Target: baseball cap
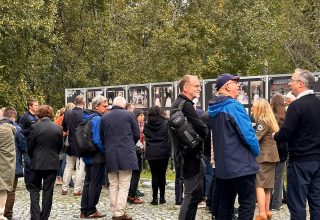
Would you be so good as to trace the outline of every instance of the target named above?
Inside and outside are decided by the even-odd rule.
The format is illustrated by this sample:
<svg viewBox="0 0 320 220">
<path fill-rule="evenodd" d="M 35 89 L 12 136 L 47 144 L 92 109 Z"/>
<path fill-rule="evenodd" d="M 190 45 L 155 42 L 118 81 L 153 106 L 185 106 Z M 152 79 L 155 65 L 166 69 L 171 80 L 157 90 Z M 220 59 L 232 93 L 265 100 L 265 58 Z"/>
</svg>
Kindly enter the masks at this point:
<svg viewBox="0 0 320 220">
<path fill-rule="evenodd" d="M 227 82 L 230 80 L 234 80 L 238 81 L 240 78 L 240 76 L 235 75 L 237 76 L 235 76 L 228 73 L 224 74 L 223 74 L 218 77 L 216 81 L 216 85 L 215 87 L 217 91 Z"/>
</svg>

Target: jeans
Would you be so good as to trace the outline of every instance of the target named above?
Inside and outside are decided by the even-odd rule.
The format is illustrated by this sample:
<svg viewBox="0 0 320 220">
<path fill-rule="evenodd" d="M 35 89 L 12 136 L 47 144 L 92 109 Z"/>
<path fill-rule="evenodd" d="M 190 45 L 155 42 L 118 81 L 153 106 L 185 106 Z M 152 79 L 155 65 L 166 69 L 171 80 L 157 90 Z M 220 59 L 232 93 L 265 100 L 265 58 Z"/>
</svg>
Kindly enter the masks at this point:
<svg viewBox="0 0 320 220">
<path fill-rule="evenodd" d="M 28 154 L 26 153 L 23 154 L 24 162 L 24 179 L 27 191 L 28 189 L 29 191 L 30 179 L 30 164 L 31 162 Z"/>
<path fill-rule="evenodd" d="M 90 215 L 96 212 L 97 211 L 96 206 L 98 204 L 101 192 L 103 179 L 104 178 L 105 170 L 105 165 L 103 162 L 102 164 L 86 165 L 85 166 L 85 171 L 86 171 L 84 183 L 81 200 L 81 213 L 86 215 Z"/>
<path fill-rule="evenodd" d="M 202 159 L 200 162 L 201 163 L 199 172 L 196 176 L 186 179 L 184 179 L 184 198 L 182 202 L 179 214 L 179 220 L 194 220 L 196 216 L 197 208 L 199 202 L 200 202 L 201 198 L 203 179 L 205 175 L 205 165 Z"/>
<path fill-rule="evenodd" d="M 153 199 L 157 199 L 158 197 L 158 188 L 160 192 L 160 198 L 164 198 L 165 196 L 166 175 L 166 172 L 168 164 L 169 159 L 167 158 L 165 159 L 149 160 L 150 170 L 151 168 L 152 183 Z"/>
<path fill-rule="evenodd" d="M 275 172 L 275 180 L 274 187 L 270 204 L 270 208 L 273 209 L 279 209 L 282 204 L 282 197 L 284 177 L 285 162 L 278 162 L 276 163 Z"/>
<path fill-rule="evenodd" d="M 310 220 L 318 220 L 320 216 L 320 161 L 312 161 L 310 162 L 289 162 L 287 170 L 287 203 L 291 216 L 291 220 L 306 220 L 306 201 L 307 199 L 310 211 Z"/>
<path fill-rule="evenodd" d="M 238 218 L 241 220 L 252 220 L 254 216 L 255 207 L 256 203 L 256 191 L 255 184 L 256 174 L 250 175 L 229 179 L 222 179 L 216 178 L 216 182 L 219 188 L 219 207 L 217 215 L 218 219 L 225 220 L 232 220 L 232 217 L 236 195 L 238 194 L 239 209 Z"/>
<path fill-rule="evenodd" d="M 210 161 L 211 160 L 210 157 L 206 156 L 205 157 L 204 159 L 206 167 L 205 178 L 204 184 L 205 194 L 207 198 L 211 198 L 211 188 L 214 175 L 214 169 L 213 169 L 211 164 Z"/>
</svg>

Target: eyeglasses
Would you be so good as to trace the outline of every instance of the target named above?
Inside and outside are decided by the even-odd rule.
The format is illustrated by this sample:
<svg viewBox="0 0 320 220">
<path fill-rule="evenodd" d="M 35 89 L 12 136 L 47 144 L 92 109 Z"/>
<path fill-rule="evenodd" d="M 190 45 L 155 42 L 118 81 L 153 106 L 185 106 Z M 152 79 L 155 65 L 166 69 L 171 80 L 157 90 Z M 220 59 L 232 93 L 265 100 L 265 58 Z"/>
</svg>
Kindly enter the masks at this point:
<svg viewBox="0 0 320 220">
<path fill-rule="evenodd" d="M 295 81 L 296 82 L 301 82 L 301 80 L 296 80 L 291 78 L 289 82 L 291 83 Z"/>
<path fill-rule="evenodd" d="M 200 84 L 196 85 L 187 84 L 190 86 L 197 88 L 201 88 L 201 85 Z"/>
<path fill-rule="evenodd" d="M 109 106 L 107 105 L 99 105 L 102 107 L 107 108 Z"/>
</svg>

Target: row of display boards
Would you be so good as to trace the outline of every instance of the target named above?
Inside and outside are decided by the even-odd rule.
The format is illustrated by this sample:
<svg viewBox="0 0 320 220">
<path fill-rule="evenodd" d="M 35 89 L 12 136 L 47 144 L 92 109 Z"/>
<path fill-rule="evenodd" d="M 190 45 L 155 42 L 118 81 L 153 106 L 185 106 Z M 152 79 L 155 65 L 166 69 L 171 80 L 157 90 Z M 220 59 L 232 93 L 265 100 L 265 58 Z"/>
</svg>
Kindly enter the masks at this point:
<svg viewBox="0 0 320 220">
<path fill-rule="evenodd" d="M 145 111 L 152 106 L 157 105 L 161 106 L 168 113 L 173 102 L 177 96 L 179 91 L 178 86 L 178 81 L 173 82 L 157 83 L 112 86 L 85 88 L 69 88 L 65 90 L 65 103 L 74 102 L 76 96 L 81 95 L 85 96 L 86 100 L 86 108 L 91 108 L 91 100 L 97 95 L 102 95 L 106 97 L 110 106 L 113 104 L 113 99 L 117 96 L 121 96 L 125 97 L 128 103 L 132 103 L 137 108 L 142 109 Z M 285 74 L 283 75 L 271 75 L 259 76 L 241 77 L 240 82 L 240 94 L 237 99 L 238 101 L 242 103 L 250 114 L 253 102 L 256 98 L 263 97 L 269 100 L 274 94 L 279 93 L 285 95 L 291 90 L 288 84 L 292 75 Z M 206 111 L 210 100 L 215 93 L 215 85 L 216 79 L 208 79 L 206 80 L 201 80 L 202 89 L 200 98 L 197 107 Z M 319 98 L 320 96 L 320 82 L 318 79 L 320 76 L 320 72 L 314 73 L 316 79 L 316 83 L 314 90 Z"/>
</svg>

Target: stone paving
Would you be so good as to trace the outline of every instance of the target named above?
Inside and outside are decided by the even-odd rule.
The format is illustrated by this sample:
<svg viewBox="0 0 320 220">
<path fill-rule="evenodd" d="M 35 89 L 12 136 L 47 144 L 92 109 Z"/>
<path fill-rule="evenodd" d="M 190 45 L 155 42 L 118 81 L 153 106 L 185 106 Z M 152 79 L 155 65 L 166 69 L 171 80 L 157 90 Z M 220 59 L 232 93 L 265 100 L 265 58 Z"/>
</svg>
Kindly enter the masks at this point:
<svg viewBox="0 0 320 220">
<path fill-rule="evenodd" d="M 167 202 L 166 204 L 154 206 L 149 203 L 151 200 L 151 188 L 141 186 L 140 189 L 145 192 L 145 196 L 143 198 L 146 203 L 139 205 L 128 204 L 126 210 L 128 214 L 132 216 L 135 220 L 139 219 L 144 220 L 174 220 L 178 219 L 179 207 L 174 205 L 174 190 L 170 189 L 166 189 L 166 198 Z M 81 196 L 74 197 L 70 188 L 68 195 L 61 195 L 61 186 L 56 185 L 54 191 L 52 211 L 51 210 L 50 220 L 63 220 L 78 219 L 80 212 L 80 206 Z M 16 200 L 14 208 L 14 218 L 20 220 L 30 219 L 29 211 L 30 203 L 29 194 L 26 190 L 22 179 L 20 177 L 16 194 Z M 100 201 L 97 207 L 99 211 L 107 214 L 107 217 L 100 219 L 111 219 L 111 213 L 109 209 L 108 190 L 104 187 L 100 197 Z M 273 214 L 273 220 L 285 220 L 289 219 L 289 213 L 287 206 L 283 205 L 279 211 L 272 212 Z M 196 220 L 207 220 L 211 219 L 211 216 L 205 208 L 198 208 Z M 142 185 L 148 185 L 147 183 Z"/>
</svg>

